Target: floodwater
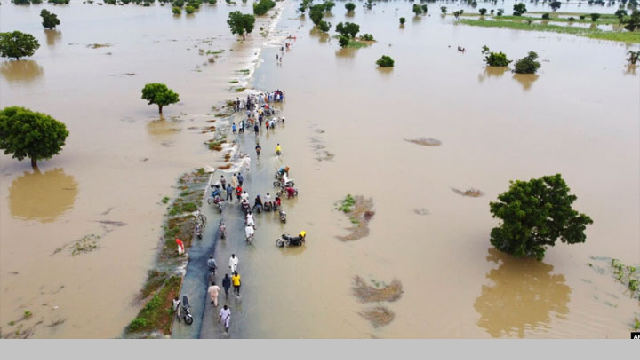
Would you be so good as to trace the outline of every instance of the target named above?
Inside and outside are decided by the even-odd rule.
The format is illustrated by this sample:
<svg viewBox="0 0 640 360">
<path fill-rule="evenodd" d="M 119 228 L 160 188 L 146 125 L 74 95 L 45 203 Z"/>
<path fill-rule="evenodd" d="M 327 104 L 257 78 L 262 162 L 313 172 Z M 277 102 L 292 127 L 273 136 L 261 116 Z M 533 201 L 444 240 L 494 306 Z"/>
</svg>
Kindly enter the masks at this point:
<svg viewBox="0 0 640 360">
<path fill-rule="evenodd" d="M 22 317 L 23 311 L 32 311 L 33 319 L 20 322 L 24 329 L 36 325 L 33 337 L 77 338 L 116 337 L 140 309 L 132 302 L 153 266 L 165 209 L 162 198 L 175 196 L 174 185 L 179 174 L 197 167 L 215 167 L 218 156 L 206 149 L 203 142 L 212 136 L 200 132 L 213 119 L 211 107 L 229 97 L 228 89 L 246 81 L 238 71 L 252 66 L 264 40 L 259 31 L 270 19 L 258 19 L 253 35 L 243 43 L 230 34 L 226 22 L 228 11 L 249 11 L 250 4 L 204 6 L 193 16 L 172 16 L 170 6 L 109 6 L 91 5 L 72 0 L 71 5 L 41 5 L 19 6 L 4 2 L 0 14 L 0 31 L 20 30 L 34 35 L 42 45 L 33 57 L 17 61 L 1 61 L 0 66 L 0 106 L 18 105 L 49 114 L 66 123 L 70 134 L 60 155 L 39 163 L 40 171 L 34 172 L 27 161 L 19 162 L 5 155 L 1 155 L 0 200 L 0 325 L 4 333 L 16 330 L 6 324 Z M 163 82 L 180 94 L 181 103 L 164 108 L 164 120 L 159 117 L 157 108 L 140 99 L 140 91 L 147 82 Z M 70 244 L 90 234 L 101 235 L 98 249 L 88 254 L 72 256 Z M 39 13 L 44 8 L 57 13 L 62 23 L 57 30 L 43 30 Z M 200 55 L 199 49 L 212 52 L 224 50 L 212 65 L 207 59 L 215 55 Z M 106 225 L 97 221 L 123 221 L 123 226 Z M 87 46 L 95 43 L 111 45 L 94 49 Z M 48 326 L 61 319 L 65 322 L 54 327 Z"/>
<path fill-rule="evenodd" d="M 277 33 L 298 36 L 281 65 L 275 63 L 276 48 L 267 46 L 253 81 L 254 88 L 286 91 L 286 126 L 261 140 L 264 155 L 261 170 L 270 174 L 281 165 L 290 166 L 301 196 L 286 204 L 287 226 L 259 226 L 254 249 L 242 253 L 243 297 L 238 315 L 231 320 L 234 337 L 267 338 L 405 338 L 564 337 L 627 338 L 631 320 L 640 313 L 639 301 L 626 298 L 622 286 L 588 268 L 589 256 L 612 256 L 628 263 L 640 263 L 639 227 L 640 206 L 639 79 L 626 65 L 627 45 L 566 35 L 459 26 L 435 13 L 440 4 L 430 5 L 431 16 L 414 18 L 408 2 L 379 3 L 367 12 L 359 2 L 355 15 L 346 19 L 343 3 L 337 3 L 329 22 L 354 21 L 379 41 L 368 48 L 340 50 L 336 40 L 311 32 L 311 21 L 297 19 L 296 3 L 286 2 Z M 159 203 L 182 170 L 214 164 L 215 157 L 200 144 L 208 137 L 186 128 L 203 125 L 212 104 L 236 94 L 227 92 L 235 70 L 247 68 L 261 41 L 258 30 L 244 44 L 235 42 L 226 29 L 227 4 L 205 7 L 194 17 L 173 18 L 164 7 L 74 5 L 55 8 L 63 23 L 58 35 L 45 33 L 31 18 L 44 6 L 3 6 L 0 29 L 16 28 L 36 35 L 42 46 L 27 66 L 2 65 L 0 105 L 24 105 L 66 122 L 71 132 L 64 151 L 34 174 L 27 164 L 2 156 L 0 218 L 1 326 L 28 310 L 45 322 L 34 332 L 36 337 L 116 337 L 138 310 L 131 302 L 153 262 L 164 206 Z M 586 243 L 571 246 L 560 243 L 541 262 L 513 259 L 490 248 L 489 232 L 497 222 L 491 218 L 488 202 L 507 189 L 509 179 L 527 179 L 560 172 L 579 199 L 574 205 L 594 219 Z M 358 303 L 351 291 L 356 274 L 368 281 L 402 280 L 404 293 L 399 301 L 386 304 L 396 318 L 386 327 L 375 328 L 358 314 L 374 305 Z M 348 242 L 338 240 L 350 222 L 333 204 L 349 193 L 373 198 L 375 212 L 367 238 Z M 537 76 L 518 76 L 509 71 L 485 69 L 480 52 L 484 44 L 517 60 L 533 49 L 540 55 L 542 66 Z M 157 111 L 138 98 L 143 84 L 161 80 L 181 94 L 181 104 L 165 107 L 165 121 L 158 121 Z M 104 235 L 99 250 L 77 257 L 55 249 L 91 233 Z M 294 233 L 308 231 L 306 246 L 298 249 L 275 249 L 275 236 L 284 231 Z M 206 47 L 197 40 L 215 36 L 211 50 L 228 49 L 211 67 L 193 46 Z M 439 138 L 442 146 L 422 147 L 403 140 L 420 137 Z M 393 70 L 376 69 L 375 60 L 385 53 L 397 61 Z M 450 188 L 482 190 L 482 198 L 463 197 Z M 125 227 L 103 227 L 98 220 L 124 221 Z M 230 240 L 217 256 L 224 259 L 235 249 Z M 284 146 L 281 159 L 271 156 L 276 142 Z M 589 6 L 563 6 L 562 11 L 590 11 Z M 88 49 L 89 43 L 112 43 L 111 47 Z M 44 326 L 60 318 L 66 322 L 54 328 Z M 268 181 L 252 193 L 272 189 Z M 398 28 L 400 15 L 412 20 Z M 463 54 L 455 50 L 459 44 L 468 50 Z M 546 8 L 527 4 L 531 11 Z M 218 220 L 208 214 L 210 225 Z"/>
</svg>

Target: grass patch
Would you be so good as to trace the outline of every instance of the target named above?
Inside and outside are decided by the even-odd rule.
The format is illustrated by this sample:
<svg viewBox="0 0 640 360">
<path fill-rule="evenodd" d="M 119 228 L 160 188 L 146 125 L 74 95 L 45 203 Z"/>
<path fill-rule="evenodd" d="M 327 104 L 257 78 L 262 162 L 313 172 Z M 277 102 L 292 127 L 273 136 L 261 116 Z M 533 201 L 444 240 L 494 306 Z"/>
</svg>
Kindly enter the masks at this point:
<svg viewBox="0 0 640 360">
<path fill-rule="evenodd" d="M 337 209 L 343 212 L 348 213 L 355 207 L 356 202 L 354 197 L 350 194 L 349 194 L 343 199 L 336 203 L 337 207 Z"/>
<path fill-rule="evenodd" d="M 210 50 L 205 53 L 208 55 L 218 55 L 224 52 L 226 50 L 210 51 Z"/>
<path fill-rule="evenodd" d="M 380 302 L 384 301 L 393 302 L 397 301 L 402 295 L 404 293 L 402 284 L 398 279 L 394 279 L 389 285 L 383 284 L 385 283 L 378 284 L 374 287 L 367 284 L 360 276 L 355 276 L 355 285 L 352 289 L 355 296 L 361 303 Z"/>
<path fill-rule="evenodd" d="M 605 31 L 597 29 L 570 27 L 565 27 L 556 25 L 542 24 L 529 24 L 522 22 L 504 20 L 470 20 L 464 19 L 456 22 L 471 26 L 476 26 L 490 28 L 506 28 L 520 30 L 535 31 L 550 32 L 582 36 L 595 39 L 631 43 L 640 43 L 640 32 L 629 32 Z"/>
<path fill-rule="evenodd" d="M 236 84 L 240 82 L 237 80 L 232 80 L 230 81 L 229 82 L 229 83 L 234 84 Z"/>
<path fill-rule="evenodd" d="M 164 202 L 165 204 L 169 202 L 170 198 L 167 196 L 165 196 L 162 200 L 163 204 Z"/>
<path fill-rule="evenodd" d="M 126 331 L 128 333 L 135 333 L 144 331 L 161 330 L 165 334 L 170 334 L 171 330 L 172 318 L 173 312 L 171 311 L 172 303 L 172 299 L 179 293 L 181 282 L 181 277 L 174 275 L 163 279 L 162 283 L 154 293 L 154 294 L 141 310 L 136 318 L 132 320 Z"/>
<path fill-rule="evenodd" d="M 242 92 L 246 89 L 243 87 L 239 87 L 241 88 L 236 88 L 235 91 L 238 92 Z"/>
<path fill-rule="evenodd" d="M 250 72 L 250 69 L 243 69 L 239 70 L 236 72 L 246 75 L 250 74 L 251 70 Z"/>
<path fill-rule="evenodd" d="M 549 19 L 544 21 L 570 22 L 581 23 L 594 23 L 590 18 L 588 14 L 581 14 L 588 16 L 584 20 L 580 20 L 577 16 L 572 22 L 567 18 L 561 18 L 553 13 L 549 13 Z M 499 17 L 493 17 L 493 20 L 489 20 L 492 21 L 500 20 L 519 21 L 531 20 L 534 21 L 542 21 L 541 17 L 521 16 L 503 16 Z M 604 18 L 600 17 L 595 23 L 595 24 L 600 25 L 606 25 L 618 23 L 619 21 L 616 17 L 610 18 Z"/>
</svg>

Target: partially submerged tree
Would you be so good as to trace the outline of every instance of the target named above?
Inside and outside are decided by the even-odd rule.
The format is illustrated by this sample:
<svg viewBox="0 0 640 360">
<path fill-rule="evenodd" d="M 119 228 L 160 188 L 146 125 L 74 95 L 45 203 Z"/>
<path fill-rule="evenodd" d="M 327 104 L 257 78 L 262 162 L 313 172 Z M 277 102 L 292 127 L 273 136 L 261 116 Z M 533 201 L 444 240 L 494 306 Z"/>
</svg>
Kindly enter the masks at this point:
<svg viewBox="0 0 640 360">
<path fill-rule="evenodd" d="M 516 61 L 515 68 L 515 72 L 518 74 L 535 74 L 540 67 L 540 63 L 536 59 L 538 58 L 538 54 L 534 51 L 530 51 L 527 56 L 520 60 Z"/>
<path fill-rule="evenodd" d="M 275 2 L 271 0 L 261 0 L 257 3 L 253 3 L 253 11 L 255 15 L 260 16 L 265 14 L 272 8 L 276 6 Z"/>
<path fill-rule="evenodd" d="M 343 24 L 341 21 L 336 27 L 336 32 L 343 36 L 349 36 L 353 38 L 355 38 L 357 34 L 359 31 L 359 25 L 355 24 L 356 23 L 346 22 Z"/>
<path fill-rule="evenodd" d="M 355 10 L 356 6 L 356 4 L 352 3 L 348 3 L 344 5 L 346 6 L 345 7 L 347 11 L 348 12 L 353 12 Z"/>
<path fill-rule="evenodd" d="M 22 33 L 19 31 L 14 31 L 12 32 L 0 33 L 0 57 L 13 58 L 17 60 L 23 57 L 28 57 L 33 55 L 40 45 L 34 36 Z"/>
<path fill-rule="evenodd" d="M 629 65 L 636 65 L 636 63 L 640 57 L 640 51 L 628 51 L 628 55 L 629 55 L 628 59 Z"/>
<path fill-rule="evenodd" d="M 186 13 L 189 14 L 193 14 L 195 11 L 196 10 L 195 7 L 191 6 L 192 5 L 187 5 L 185 8 Z"/>
<path fill-rule="evenodd" d="M 428 13 L 428 6 L 427 4 L 423 4 L 420 6 L 423 13 L 426 14 Z"/>
<path fill-rule="evenodd" d="M 413 4 L 412 7 L 412 12 L 415 13 L 416 16 L 420 15 L 422 13 L 422 9 L 419 4 Z"/>
<path fill-rule="evenodd" d="M 400 25 L 403 26 L 405 22 L 405 18 L 404 17 L 400 17 L 399 20 Z"/>
<path fill-rule="evenodd" d="M 314 24 L 315 25 L 317 26 L 318 24 L 323 18 L 325 10 L 325 5 L 323 4 L 318 4 L 311 6 L 309 9 L 309 16 Z"/>
<path fill-rule="evenodd" d="M 513 14 L 515 16 L 520 16 L 526 12 L 527 11 L 526 8 L 525 4 L 521 3 L 518 3 L 513 6 L 514 11 Z"/>
<path fill-rule="evenodd" d="M 23 107 L 13 106 L 5 107 L 0 113 L 0 149 L 4 150 L 4 154 L 12 154 L 12 158 L 17 158 L 20 162 L 25 158 L 30 158 L 33 169 L 37 169 L 37 161 L 49 159 L 60 152 L 68 135 L 68 132 L 64 123 L 57 121 L 49 115 L 35 112 Z"/>
<path fill-rule="evenodd" d="M 340 35 L 339 38 L 339 46 L 343 48 L 348 46 L 349 42 L 349 37 L 344 35 Z"/>
<path fill-rule="evenodd" d="M 228 15 L 228 20 L 227 22 L 233 35 L 242 35 L 244 40 L 246 38 L 245 34 L 250 34 L 253 29 L 255 21 L 255 17 L 250 14 L 244 14 L 240 12 L 230 12 Z"/>
<path fill-rule="evenodd" d="M 550 18 L 549 13 L 544 13 L 543 15 L 542 13 L 541 19 L 544 20 L 549 20 Z"/>
<path fill-rule="evenodd" d="M 142 90 L 142 99 L 148 100 L 148 105 L 157 104 L 161 115 L 163 107 L 176 103 L 180 101 L 178 92 L 176 93 L 170 89 L 163 83 L 148 83 Z"/>
<path fill-rule="evenodd" d="M 565 183 L 560 174 L 553 175 L 527 181 L 510 181 L 510 186 L 508 191 L 497 196 L 499 201 L 490 203 L 492 217 L 502 219 L 502 224 L 491 231 L 491 245 L 502 251 L 517 257 L 524 257 L 533 256 L 539 260 L 543 258 L 547 247 L 554 246 L 558 238 L 563 242 L 572 244 L 586 241 L 585 226 L 593 223 L 591 218 L 573 209 L 571 204 L 578 198 L 574 195 L 569 193 L 570 189 Z"/>
<path fill-rule="evenodd" d="M 506 54 L 502 52 L 490 52 L 488 48 L 486 52 L 484 52 L 485 56 L 484 60 L 487 66 L 492 67 L 506 67 L 513 61 L 508 59 Z"/>
<path fill-rule="evenodd" d="M 590 16 L 592 21 L 595 22 L 599 19 L 601 15 L 598 13 L 591 13 Z"/>
<path fill-rule="evenodd" d="M 42 23 L 44 28 L 49 29 L 53 29 L 58 25 L 60 24 L 60 20 L 58 19 L 56 14 L 50 12 L 45 9 L 43 9 L 40 14 L 40 15 L 43 19 Z"/>
<path fill-rule="evenodd" d="M 181 8 L 177 6 L 174 6 L 172 9 L 172 13 L 176 15 L 179 15 L 181 12 Z"/>
<path fill-rule="evenodd" d="M 486 8 L 483 8 L 479 9 L 479 12 L 481 16 L 484 16 L 486 14 L 487 10 Z"/>
<path fill-rule="evenodd" d="M 504 9 L 498 9 L 496 14 L 497 14 L 498 17 L 502 16 L 504 12 Z"/>
<path fill-rule="evenodd" d="M 322 20 L 318 23 L 317 27 L 320 31 L 324 32 L 328 32 L 331 28 L 331 23 L 324 20 Z"/>
<path fill-rule="evenodd" d="M 622 24 L 624 17 L 628 15 L 628 13 L 626 10 L 620 9 L 613 14 L 617 17 L 618 17 L 620 24 Z"/>
<path fill-rule="evenodd" d="M 380 67 L 394 67 L 394 65 L 395 61 L 391 58 L 389 56 L 383 55 L 381 58 L 376 61 L 376 64 Z"/>
<path fill-rule="evenodd" d="M 555 13 L 561 6 L 561 2 L 559 1 L 554 1 L 549 4 L 549 5 Z"/>
<path fill-rule="evenodd" d="M 634 31 L 636 28 L 640 28 L 640 11 L 636 10 L 634 10 L 628 19 L 624 20 L 622 24 L 625 24 L 625 28 L 630 31 Z"/>
<path fill-rule="evenodd" d="M 440 9 L 442 14 L 446 14 L 447 8 L 446 6 L 441 6 Z"/>
<path fill-rule="evenodd" d="M 332 9 L 335 5 L 335 3 L 329 0 L 330 1 L 325 1 L 324 6 L 324 10 L 327 12 L 331 12 Z"/>
</svg>

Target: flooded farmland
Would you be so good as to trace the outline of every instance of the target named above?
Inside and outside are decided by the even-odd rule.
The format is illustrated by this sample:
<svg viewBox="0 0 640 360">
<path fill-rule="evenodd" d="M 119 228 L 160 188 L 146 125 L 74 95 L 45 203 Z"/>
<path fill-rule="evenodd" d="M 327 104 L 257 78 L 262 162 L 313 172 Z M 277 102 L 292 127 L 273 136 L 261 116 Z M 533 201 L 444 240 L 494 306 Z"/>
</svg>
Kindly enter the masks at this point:
<svg viewBox="0 0 640 360">
<path fill-rule="evenodd" d="M 407 1 L 377 3 L 367 11 L 359 1 L 355 13 L 347 15 L 340 1 L 325 20 L 358 22 L 361 33 L 371 33 L 378 42 L 360 49 L 340 49 L 337 39 L 315 32 L 309 17 L 299 18 L 298 2 L 285 1 L 275 30 L 266 38 L 257 30 L 271 18 L 259 19 L 254 32 L 243 44 L 230 34 L 225 21 L 229 10 L 250 11 L 250 4 L 203 6 L 196 16 L 173 18 L 167 7 L 99 6 L 71 2 L 68 6 L 34 5 L 23 7 L 2 3 L 0 29 L 26 31 L 37 37 L 42 46 L 31 59 L 0 63 L 0 106 L 19 105 L 49 114 L 67 124 L 70 134 L 62 153 L 33 169 L 2 154 L 0 189 L 0 319 L 2 326 L 31 310 L 35 338 L 117 337 L 139 310 L 133 300 L 153 263 L 164 212 L 163 196 L 174 196 L 173 183 L 182 172 L 198 167 L 215 167 L 221 159 L 201 144 L 208 137 L 192 127 L 204 127 L 212 117 L 211 106 L 237 95 L 233 89 L 246 80 L 239 70 L 252 68 L 252 60 L 261 59 L 249 86 L 258 89 L 286 91 L 285 126 L 259 138 L 264 154 L 251 179 L 270 179 L 278 167 L 288 165 L 301 195 L 286 203 L 288 218 L 286 226 L 259 216 L 254 249 L 243 249 L 241 241 L 218 247 L 216 257 L 224 266 L 231 251 L 240 253 L 243 282 L 243 301 L 230 304 L 237 313 L 230 332 L 233 338 L 627 338 L 633 317 L 640 316 L 639 302 L 625 295 L 624 287 L 589 267 L 593 257 L 613 257 L 629 264 L 640 264 L 640 209 L 639 78 L 626 64 L 626 53 L 638 46 L 560 34 L 464 26 L 438 12 L 439 5 L 470 10 L 466 5 L 430 2 L 427 16 L 414 17 Z M 492 248 L 488 235 L 495 224 L 487 204 L 508 188 L 509 179 L 528 179 L 560 172 L 578 198 L 574 206 L 594 219 L 585 244 L 560 244 L 548 250 L 543 261 L 514 259 Z M 520 75 L 484 67 L 482 45 L 519 60 L 532 50 L 540 55 L 542 66 L 537 75 Z M 366 237 L 344 242 L 352 223 L 334 204 L 349 194 L 371 199 L 373 215 L 368 221 Z M 163 82 L 180 93 L 181 103 L 165 108 L 164 120 L 139 97 L 145 82 Z M 401 283 L 402 294 L 395 300 L 364 304 L 353 294 L 357 276 L 371 286 Z M 308 234 L 304 248 L 277 249 L 273 242 L 281 232 L 297 233 L 304 229 Z M 55 9 L 63 23 L 55 32 L 41 30 L 38 14 L 41 8 Z M 96 250 L 75 257 L 66 246 L 92 234 L 99 237 Z M 376 327 L 365 317 L 381 305 L 394 316 L 388 324 Z M 383 54 L 396 60 L 393 70 L 378 69 L 374 62 Z M 278 39 L 296 36 L 280 64 Z M 269 181 L 252 185 L 252 195 L 273 190 Z M 220 52 L 212 66 L 199 50 Z M 563 5 L 562 11 L 589 11 L 587 5 Z M 423 138 L 438 146 L 423 146 L 406 140 Z M 272 156 L 276 143 L 283 144 L 283 156 Z M 239 142 L 251 151 L 253 134 Z M 468 189 L 479 189 L 478 197 L 463 196 Z M 531 11 L 545 11 L 546 6 L 531 4 Z M 400 15 L 408 19 L 403 28 L 397 26 Z"/>
</svg>

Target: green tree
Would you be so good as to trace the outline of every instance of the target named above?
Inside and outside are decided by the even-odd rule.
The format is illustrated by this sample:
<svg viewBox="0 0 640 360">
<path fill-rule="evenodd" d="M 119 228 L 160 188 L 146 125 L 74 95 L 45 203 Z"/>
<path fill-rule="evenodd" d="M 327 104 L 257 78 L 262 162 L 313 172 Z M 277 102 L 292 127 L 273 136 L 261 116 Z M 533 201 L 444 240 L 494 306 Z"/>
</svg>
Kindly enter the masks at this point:
<svg viewBox="0 0 640 360">
<path fill-rule="evenodd" d="M 520 16 L 526 12 L 527 11 L 526 8 L 525 4 L 521 3 L 518 3 L 513 6 L 514 11 L 513 14 L 515 16 Z"/>
<path fill-rule="evenodd" d="M 369 34 L 364 34 L 362 35 L 361 36 L 361 40 L 366 41 L 374 41 L 373 35 Z"/>
<path fill-rule="evenodd" d="M 340 35 L 339 38 L 339 46 L 343 48 L 348 46 L 349 42 L 349 38 L 348 36 Z"/>
<path fill-rule="evenodd" d="M 271 0 L 261 0 L 257 3 L 253 3 L 253 10 L 254 14 L 260 16 L 265 14 L 272 8 L 276 6 L 275 2 Z"/>
<path fill-rule="evenodd" d="M 148 106 L 153 104 L 158 105 L 159 109 L 159 113 L 162 114 L 163 107 L 176 103 L 180 101 L 178 92 L 176 93 L 170 89 L 163 83 L 148 83 L 142 90 L 142 99 L 148 100 Z"/>
<path fill-rule="evenodd" d="M 513 61 L 508 59 L 506 54 L 502 52 L 493 52 L 487 51 L 484 60 L 487 66 L 492 67 L 506 67 Z"/>
<path fill-rule="evenodd" d="M 344 23 L 344 25 L 341 21 L 336 27 L 336 32 L 344 36 L 349 36 L 355 38 L 357 34 L 359 31 L 359 25 L 349 22 Z"/>
<path fill-rule="evenodd" d="M 23 57 L 28 57 L 33 55 L 40 46 L 40 44 L 33 35 L 21 33 L 20 31 L 14 31 L 12 32 L 0 33 L 0 56 L 7 58 L 14 58 L 17 60 Z"/>
<path fill-rule="evenodd" d="M 400 17 L 399 19 L 400 25 L 404 25 L 405 21 L 406 21 L 404 17 Z"/>
<path fill-rule="evenodd" d="M 317 26 L 319 22 L 323 19 L 325 8 L 324 4 L 318 4 L 311 6 L 309 10 L 309 15 L 313 23 Z"/>
<path fill-rule="evenodd" d="M 58 19 L 56 14 L 50 12 L 45 9 L 43 9 L 40 14 L 40 15 L 43 19 L 43 27 L 47 29 L 53 29 L 58 25 L 60 24 L 60 20 Z"/>
<path fill-rule="evenodd" d="M 328 32 L 331 28 L 331 23 L 324 20 L 321 20 L 318 24 L 317 26 L 320 31 L 324 32 Z"/>
<path fill-rule="evenodd" d="M 594 22 L 598 20 L 599 19 L 601 15 L 598 13 L 592 13 L 588 16 L 590 16 L 592 21 Z"/>
<path fill-rule="evenodd" d="M 353 12 L 355 10 L 356 6 L 356 4 L 352 3 L 348 3 L 344 5 L 346 6 L 345 7 L 348 12 Z"/>
<path fill-rule="evenodd" d="M 498 249 L 517 257 L 535 256 L 540 261 L 544 256 L 547 246 L 554 246 L 557 239 L 570 244 L 585 242 L 587 237 L 584 233 L 587 225 L 594 223 L 589 217 L 573 209 L 572 204 L 578 197 L 569 193 L 570 190 L 559 173 L 554 176 L 548 176 L 528 181 L 510 181 L 510 186 L 508 191 L 497 196 L 499 201 L 490 203 L 492 217 L 502 219 L 502 224 L 491 231 L 491 244 Z"/>
<path fill-rule="evenodd" d="M 423 4 L 419 7 L 421 7 L 422 12 L 426 14 L 427 12 L 428 14 L 428 6 L 427 4 Z"/>
<path fill-rule="evenodd" d="M 232 34 L 237 35 L 242 35 L 244 40 L 246 38 L 245 34 L 250 34 L 253 29 L 255 21 L 255 17 L 250 14 L 244 14 L 240 12 L 230 12 L 228 16 L 228 20 L 227 22 L 231 30 Z"/>
<path fill-rule="evenodd" d="M 484 16 L 487 11 L 487 9 L 486 8 L 483 8 L 479 9 L 479 12 L 481 16 Z"/>
<path fill-rule="evenodd" d="M 416 16 L 420 15 L 422 11 L 422 10 L 419 4 L 413 4 L 412 7 L 412 12 L 414 12 Z"/>
<path fill-rule="evenodd" d="M 195 8 L 193 6 L 189 5 L 187 5 L 185 9 L 185 10 L 187 14 L 191 14 L 195 12 Z"/>
<path fill-rule="evenodd" d="M 179 15 L 181 12 L 181 8 L 177 6 L 174 6 L 172 9 L 173 14 Z"/>
<path fill-rule="evenodd" d="M 628 15 L 628 13 L 626 10 L 620 9 L 613 14 L 619 19 L 620 23 L 621 24 L 622 24 L 624 17 Z"/>
<path fill-rule="evenodd" d="M 504 9 L 498 9 L 497 12 L 496 11 L 498 17 L 502 16 L 504 12 Z"/>
<path fill-rule="evenodd" d="M 549 20 L 550 18 L 549 13 L 544 13 L 543 15 L 542 13 L 541 19 L 544 20 Z"/>
<path fill-rule="evenodd" d="M 540 63 L 536 59 L 538 58 L 538 54 L 536 52 L 530 51 L 527 56 L 520 60 L 516 61 L 515 68 L 515 72 L 518 74 L 535 74 L 540 67 Z"/>
<path fill-rule="evenodd" d="M 33 169 L 37 169 L 37 161 L 50 159 L 54 155 L 58 154 L 65 143 L 68 133 L 65 124 L 57 121 L 49 115 L 35 112 L 23 107 L 13 106 L 5 107 L 0 113 L 0 149 L 4 150 L 4 154 L 12 154 L 12 158 L 17 158 L 20 162 L 25 158 L 30 158 Z"/>
<path fill-rule="evenodd" d="M 634 31 L 635 29 L 640 27 L 640 11 L 634 10 L 628 19 L 624 20 L 623 23 L 624 24 L 626 29 L 630 31 Z"/>
<path fill-rule="evenodd" d="M 325 1 L 324 5 L 326 13 L 327 12 L 331 12 L 332 9 L 335 5 L 335 3 L 331 1 Z"/>
<path fill-rule="evenodd" d="M 629 58 L 627 59 L 629 63 L 629 65 L 636 65 L 637 62 L 640 57 L 640 51 L 628 51 Z"/>
<path fill-rule="evenodd" d="M 440 7 L 441 11 L 442 14 L 446 14 L 447 8 L 446 6 L 442 6 Z"/>
<path fill-rule="evenodd" d="M 558 10 L 561 6 L 561 2 L 559 1 L 554 1 L 549 4 L 549 5 L 552 9 L 554 12 Z"/>
<path fill-rule="evenodd" d="M 376 61 L 376 64 L 380 67 L 394 67 L 394 65 L 395 61 L 391 58 L 389 56 L 383 55 L 381 58 Z"/>
<path fill-rule="evenodd" d="M 18 5 L 29 5 L 30 3 L 30 1 L 28 0 L 12 0 L 12 3 Z"/>
</svg>

